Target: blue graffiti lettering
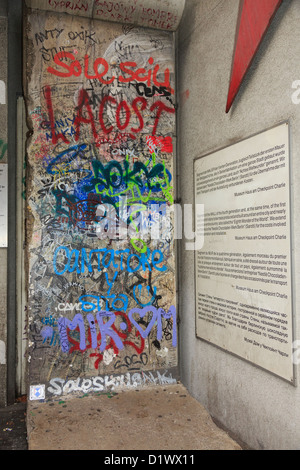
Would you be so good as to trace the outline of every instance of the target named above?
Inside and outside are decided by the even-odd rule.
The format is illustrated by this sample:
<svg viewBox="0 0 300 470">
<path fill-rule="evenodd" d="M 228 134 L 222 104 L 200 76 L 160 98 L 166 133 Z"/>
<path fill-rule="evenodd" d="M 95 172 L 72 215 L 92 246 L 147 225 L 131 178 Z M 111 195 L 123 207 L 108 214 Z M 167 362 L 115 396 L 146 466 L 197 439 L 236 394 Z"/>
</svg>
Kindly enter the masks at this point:
<svg viewBox="0 0 300 470">
<path fill-rule="evenodd" d="M 119 295 L 113 294 L 104 296 L 100 295 L 100 296 L 91 295 L 87 294 L 80 297 L 79 299 L 82 304 L 82 310 L 87 313 L 94 311 L 96 309 L 98 311 L 102 310 L 102 302 L 106 301 L 105 302 L 105 310 L 115 310 L 122 311 L 126 312 L 128 305 L 128 296 L 124 294 L 117 294 Z M 109 304 L 110 300 L 112 300 L 111 306 Z"/>
<path fill-rule="evenodd" d="M 164 259 L 163 253 L 159 250 L 155 250 L 151 253 L 149 248 L 146 253 L 130 254 L 129 249 L 122 250 L 102 249 L 90 250 L 89 255 L 84 247 L 80 250 L 75 249 L 71 250 L 65 246 L 60 246 L 56 248 L 53 259 L 53 266 L 55 274 L 62 275 L 67 272 L 71 273 L 76 271 L 79 274 L 84 274 L 86 266 L 89 273 L 92 273 L 95 268 L 99 272 L 103 269 L 112 267 L 120 271 L 126 270 L 131 274 L 141 269 L 145 271 L 154 269 L 161 272 L 166 272 L 167 266 L 160 266 Z M 97 257 L 98 263 L 97 267 L 91 263 L 95 254 Z M 126 260 L 123 261 L 125 255 L 128 255 Z"/>
<path fill-rule="evenodd" d="M 67 328 L 74 331 L 79 326 L 80 336 L 80 349 L 84 351 L 86 347 L 85 334 L 85 329 L 84 322 L 83 318 L 81 314 L 76 314 L 72 321 L 64 317 L 59 318 L 58 321 L 59 335 L 60 333 L 61 348 L 63 352 L 69 352 L 69 343 L 68 339 Z"/>
<path fill-rule="evenodd" d="M 142 303 L 137 297 L 136 290 L 137 288 L 139 293 L 138 296 L 141 297 L 142 295 L 142 288 L 143 286 L 141 284 L 137 286 L 134 286 L 133 291 L 133 296 L 136 302 L 140 305 L 144 307 L 151 305 L 155 301 L 156 297 L 156 293 L 157 291 L 156 287 L 154 287 L 153 292 L 153 294 L 150 301 L 146 303 Z M 150 295 L 150 286 L 147 286 L 148 295 Z"/>
<path fill-rule="evenodd" d="M 157 308 L 153 306 L 147 306 L 142 308 L 134 308 L 129 311 L 128 318 L 143 338 L 147 338 L 155 326 L 157 331 L 156 335 L 159 342 L 162 338 L 162 323 L 163 319 L 172 321 L 172 346 L 176 348 L 177 342 L 176 308 L 172 305 L 167 313 L 163 308 Z M 116 319 L 116 315 L 112 312 L 104 310 L 96 312 L 96 319 L 101 336 L 101 340 L 99 348 L 102 353 L 107 346 L 107 337 L 110 337 L 119 350 L 125 349 L 121 339 L 117 333 L 113 328 Z M 64 317 L 59 318 L 58 321 L 61 349 L 65 353 L 69 352 L 70 344 L 69 346 L 68 330 L 74 330 L 79 327 L 80 343 L 80 350 L 84 351 L 86 348 L 86 339 L 84 319 L 81 314 L 76 314 L 72 321 Z M 97 345 L 97 336 L 95 316 L 90 312 L 86 317 L 88 321 L 91 337 L 91 346 L 96 349 Z M 146 318 L 149 323 L 145 329 L 141 326 Z M 90 303 L 93 307 L 89 311 L 93 310 L 96 307 Z M 48 336 L 49 332 L 48 333 L 44 336 Z M 149 322 L 149 316 L 151 317 Z M 103 319 L 109 319 L 106 321 Z"/>
</svg>

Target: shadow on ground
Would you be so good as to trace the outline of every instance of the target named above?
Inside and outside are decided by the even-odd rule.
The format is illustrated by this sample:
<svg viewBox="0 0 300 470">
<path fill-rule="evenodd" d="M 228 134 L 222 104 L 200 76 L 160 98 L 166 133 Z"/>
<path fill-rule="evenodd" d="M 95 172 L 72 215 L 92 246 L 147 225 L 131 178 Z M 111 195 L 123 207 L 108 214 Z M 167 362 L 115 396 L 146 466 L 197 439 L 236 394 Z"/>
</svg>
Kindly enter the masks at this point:
<svg viewBox="0 0 300 470">
<path fill-rule="evenodd" d="M 123 390 L 118 392 L 102 393 L 95 395 L 86 395 L 69 398 L 65 397 L 58 397 L 52 402 L 28 401 L 27 416 L 28 450 L 95 450 L 108 451 L 112 449 L 116 451 L 138 451 L 151 452 L 156 450 L 163 451 L 234 450 L 241 450 L 240 445 L 223 430 L 215 424 L 206 409 L 190 395 L 184 386 L 180 383 L 164 387 L 153 386 L 138 390 Z"/>
<path fill-rule="evenodd" d="M 14 404 L 0 409 L 0 451 L 5 450 L 28 450 L 27 436 L 26 419 L 26 412 L 27 406 L 26 399 L 22 398 Z"/>
<path fill-rule="evenodd" d="M 27 402 L 26 397 L 22 397 L 13 405 L 0 409 L 0 450 L 108 450 L 113 448 L 117 451 L 133 450 L 243 450 L 247 448 L 232 437 L 214 421 L 202 405 L 192 398 L 182 384 L 178 384 L 165 387 L 152 387 L 148 389 L 101 394 L 97 396 L 89 396 L 85 395 L 68 399 L 59 398 L 51 402 Z"/>
</svg>

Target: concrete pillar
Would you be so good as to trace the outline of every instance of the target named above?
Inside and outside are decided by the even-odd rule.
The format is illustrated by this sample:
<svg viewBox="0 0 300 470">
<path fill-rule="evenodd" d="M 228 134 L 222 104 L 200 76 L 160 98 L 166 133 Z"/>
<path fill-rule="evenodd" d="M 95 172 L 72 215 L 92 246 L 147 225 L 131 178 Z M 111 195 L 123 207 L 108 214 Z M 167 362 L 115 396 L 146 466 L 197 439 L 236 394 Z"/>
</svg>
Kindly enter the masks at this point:
<svg viewBox="0 0 300 470">
<path fill-rule="evenodd" d="M 7 131 L 7 77 L 8 59 L 7 46 L 8 24 L 5 8 L 0 11 L 0 165 L 0 169 L 4 168 L 7 171 L 8 154 L 7 149 L 8 136 Z M 7 247 L 3 245 L 0 249 L 0 274 L 1 278 L 0 295 L 0 406 L 5 406 L 7 402 Z M 7 186 L 2 193 L 2 200 L 1 211 L 2 215 L 7 203 L 4 198 L 7 194 Z"/>
</svg>

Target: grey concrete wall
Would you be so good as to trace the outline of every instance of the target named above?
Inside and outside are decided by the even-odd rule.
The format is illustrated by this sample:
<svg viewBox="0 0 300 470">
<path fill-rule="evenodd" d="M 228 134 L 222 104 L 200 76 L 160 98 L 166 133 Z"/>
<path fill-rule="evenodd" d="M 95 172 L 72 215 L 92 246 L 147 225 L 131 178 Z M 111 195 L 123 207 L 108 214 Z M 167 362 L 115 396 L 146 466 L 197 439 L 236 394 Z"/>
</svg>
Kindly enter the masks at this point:
<svg viewBox="0 0 300 470">
<path fill-rule="evenodd" d="M 291 132 L 291 187 L 294 282 L 295 339 L 300 338 L 299 312 L 299 257 L 300 253 L 299 214 L 300 192 L 299 178 L 300 166 L 298 161 L 300 149 L 300 105 L 292 102 L 292 83 L 300 78 L 300 43 L 299 39 L 300 3 L 296 0 L 285 0 L 275 18 L 255 59 L 231 111 L 226 115 L 225 110 L 232 62 L 239 2 L 235 0 L 187 0 L 185 13 L 178 32 L 179 50 L 179 151 L 182 203 L 193 203 L 193 160 L 228 145 L 269 128 L 285 120 L 289 120 Z M 271 374 L 196 338 L 195 331 L 194 286 L 194 254 L 183 249 L 181 253 L 180 290 L 180 306 L 181 318 L 180 341 L 181 375 L 183 382 L 195 397 L 205 405 L 211 414 L 254 449 L 300 449 L 300 401 L 299 378 L 295 387 Z"/>
</svg>

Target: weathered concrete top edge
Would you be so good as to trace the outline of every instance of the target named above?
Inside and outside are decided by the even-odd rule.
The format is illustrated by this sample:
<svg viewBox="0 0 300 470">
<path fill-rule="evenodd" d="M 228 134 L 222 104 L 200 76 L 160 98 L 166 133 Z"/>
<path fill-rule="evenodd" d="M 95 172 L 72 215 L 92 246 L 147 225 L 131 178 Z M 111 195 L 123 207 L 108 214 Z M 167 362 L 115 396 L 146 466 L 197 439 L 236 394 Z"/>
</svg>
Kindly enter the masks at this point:
<svg viewBox="0 0 300 470">
<path fill-rule="evenodd" d="M 119 1 L 115 0 L 108 2 L 97 0 L 25 0 L 25 3 L 28 8 L 36 10 L 44 10 L 59 13 L 66 13 L 72 15 L 86 17 L 96 20 L 107 21 L 134 25 L 173 32 L 177 30 L 182 17 L 185 6 L 185 0 L 125 0 Z"/>
</svg>

